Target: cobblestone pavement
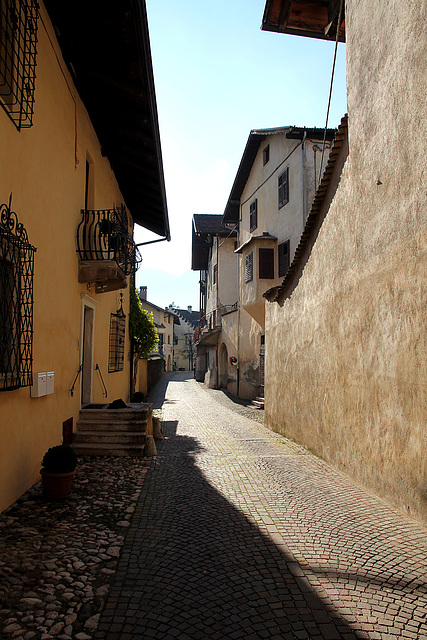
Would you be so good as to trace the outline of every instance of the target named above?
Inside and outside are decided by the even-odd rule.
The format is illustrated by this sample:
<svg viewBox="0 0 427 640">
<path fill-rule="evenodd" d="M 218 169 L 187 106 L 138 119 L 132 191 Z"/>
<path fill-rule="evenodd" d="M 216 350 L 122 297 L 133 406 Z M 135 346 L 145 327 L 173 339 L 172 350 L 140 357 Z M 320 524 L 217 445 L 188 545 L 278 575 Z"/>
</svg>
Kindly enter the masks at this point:
<svg viewBox="0 0 427 640">
<path fill-rule="evenodd" d="M 18 640 L 92 640 L 118 561 L 125 537 L 150 464 L 150 459 L 80 457 L 70 497 L 64 501 L 48 500 L 42 496 L 40 481 L 0 516 L 0 638 Z"/>
<path fill-rule="evenodd" d="M 376 498 L 302 448 L 263 427 L 247 407 L 235 404 L 221 392 L 211 392 L 184 372 L 166 375 L 154 390 L 151 400 L 163 419 L 165 439 L 158 446 L 158 452 L 145 479 L 106 604 L 93 637 L 99 640 L 180 640 L 225 639 L 355 639 L 427 638 L 427 590 L 426 585 L 427 531 Z"/>
</svg>

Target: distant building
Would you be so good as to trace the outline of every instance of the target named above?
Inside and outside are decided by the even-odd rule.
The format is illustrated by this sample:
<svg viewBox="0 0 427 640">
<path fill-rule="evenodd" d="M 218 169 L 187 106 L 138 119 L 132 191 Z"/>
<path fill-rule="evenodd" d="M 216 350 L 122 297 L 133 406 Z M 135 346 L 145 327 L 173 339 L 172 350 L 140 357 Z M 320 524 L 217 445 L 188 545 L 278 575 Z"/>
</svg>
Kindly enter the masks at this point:
<svg viewBox="0 0 427 640">
<path fill-rule="evenodd" d="M 164 359 L 164 371 L 173 371 L 174 332 L 174 314 L 170 311 L 157 306 L 147 300 L 147 287 L 141 285 L 139 295 L 143 309 L 153 313 L 153 319 L 159 338 L 159 342 L 156 349 L 149 355 L 150 359 Z"/>
<path fill-rule="evenodd" d="M 194 371 L 194 365 L 195 353 L 194 344 L 194 333 L 199 323 L 200 311 L 193 311 L 192 306 L 188 306 L 187 309 L 181 309 L 172 305 L 167 308 L 175 314 L 174 333 L 174 370 L 179 370 Z"/>
<path fill-rule="evenodd" d="M 251 130 L 223 216 L 194 214 L 193 218 L 192 241 L 192 268 L 201 271 L 201 299 L 204 305 L 205 317 L 197 343 L 197 363 L 196 378 L 213 387 L 220 387 L 244 399 L 253 399 L 264 396 L 265 330 L 265 301 L 263 294 L 269 289 L 280 284 L 294 256 L 303 231 L 307 215 L 328 156 L 335 130 L 331 129 L 324 130 L 305 127 L 288 126 L 269 129 Z"/>
</svg>

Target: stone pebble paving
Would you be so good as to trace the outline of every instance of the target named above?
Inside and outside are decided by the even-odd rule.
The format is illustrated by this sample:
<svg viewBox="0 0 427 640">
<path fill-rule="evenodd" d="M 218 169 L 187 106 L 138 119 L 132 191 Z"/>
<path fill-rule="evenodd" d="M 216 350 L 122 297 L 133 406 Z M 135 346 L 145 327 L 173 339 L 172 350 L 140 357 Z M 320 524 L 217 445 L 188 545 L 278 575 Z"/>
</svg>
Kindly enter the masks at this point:
<svg viewBox="0 0 427 640">
<path fill-rule="evenodd" d="M 181 372 L 165 378 L 151 398 L 163 417 L 166 439 L 160 443 L 138 503 L 115 578 L 94 638 L 101 640 L 192 639 L 320 638 L 325 640 L 365 638 L 375 640 L 427 638 L 427 531 L 369 493 L 298 445 L 266 429 L 260 420 L 254 421 L 247 406 L 231 407 L 232 400 L 220 392 L 213 392 Z"/>
<path fill-rule="evenodd" d="M 70 499 L 63 501 L 53 501 L 43 498 L 39 482 L 7 510 L 0 515 L 0 639 L 47 640 L 51 638 L 62 640 L 90 640 L 97 626 L 100 614 L 104 606 L 110 582 L 116 571 L 126 531 L 129 526 L 151 459 L 146 459 L 80 457 Z"/>
</svg>

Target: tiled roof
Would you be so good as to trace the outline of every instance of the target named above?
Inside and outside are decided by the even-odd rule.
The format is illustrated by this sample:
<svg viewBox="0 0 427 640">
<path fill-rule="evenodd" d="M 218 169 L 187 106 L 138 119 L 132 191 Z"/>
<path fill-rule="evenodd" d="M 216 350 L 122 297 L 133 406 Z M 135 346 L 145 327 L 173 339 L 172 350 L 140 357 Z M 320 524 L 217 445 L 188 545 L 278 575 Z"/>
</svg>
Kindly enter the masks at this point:
<svg viewBox="0 0 427 640">
<path fill-rule="evenodd" d="M 332 177 L 336 174 L 336 167 L 338 158 L 341 154 L 342 147 L 347 144 L 348 134 L 348 120 L 346 114 L 342 119 L 335 138 L 322 179 L 317 190 L 307 218 L 304 230 L 297 248 L 292 262 L 280 286 L 270 289 L 262 295 L 271 302 L 276 302 L 288 295 L 293 291 L 297 284 L 303 268 L 307 261 L 318 234 L 320 227 L 328 212 L 322 212 L 322 206 L 330 185 Z"/>
<path fill-rule="evenodd" d="M 223 221 L 221 215 L 209 214 L 194 214 L 192 228 L 192 270 L 205 270 L 208 264 L 209 252 L 212 242 L 213 236 L 226 237 L 232 237 L 236 236 L 236 231 L 226 226 Z"/>
<path fill-rule="evenodd" d="M 222 220 L 222 216 L 217 214 L 194 214 L 193 219 L 194 229 L 197 234 L 227 235 L 231 231 L 224 224 Z"/>
<path fill-rule="evenodd" d="M 198 311 L 191 311 L 184 309 L 174 308 L 172 311 L 179 317 L 186 321 L 194 326 L 197 326 L 199 322 L 200 312 Z"/>
</svg>

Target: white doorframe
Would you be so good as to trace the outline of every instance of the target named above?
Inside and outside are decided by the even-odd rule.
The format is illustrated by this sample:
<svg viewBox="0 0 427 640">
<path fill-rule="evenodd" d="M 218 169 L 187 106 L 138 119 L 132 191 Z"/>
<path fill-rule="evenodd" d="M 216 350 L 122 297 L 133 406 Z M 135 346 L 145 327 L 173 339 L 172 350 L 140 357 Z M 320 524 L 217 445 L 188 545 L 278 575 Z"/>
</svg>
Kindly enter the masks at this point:
<svg viewBox="0 0 427 640">
<path fill-rule="evenodd" d="M 82 371 L 80 389 L 80 400 L 81 406 L 92 402 L 92 392 L 94 361 L 94 342 L 95 320 L 95 311 L 96 307 L 99 303 L 85 294 L 81 294 L 82 302 L 82 309 L 81 313 L 82 317 L 81 326 L 81 359 Z"/>
</svg>

